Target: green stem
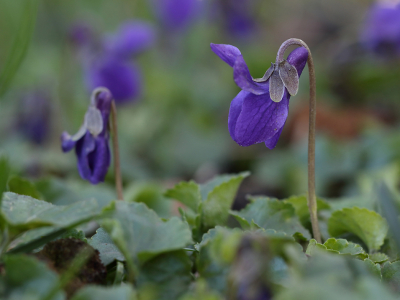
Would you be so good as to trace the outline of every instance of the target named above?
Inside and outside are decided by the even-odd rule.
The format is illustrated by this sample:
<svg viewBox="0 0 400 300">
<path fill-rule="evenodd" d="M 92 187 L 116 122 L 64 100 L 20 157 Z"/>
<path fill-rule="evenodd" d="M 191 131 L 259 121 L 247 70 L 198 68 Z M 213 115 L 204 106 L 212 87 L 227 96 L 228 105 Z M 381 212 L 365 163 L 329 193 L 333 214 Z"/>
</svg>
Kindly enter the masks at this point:
<svg viewBox="0 0 400 300">
<path fill-rule="evenodd" d="M 115 179 L 115 183 L 117 194 L 118 200 L 123 200 L 123 191 L 122 180 L 120 163 L 119 148 L 118 136 L 117 123 L 117 113 L 116 106 L 114 101 L 112 101 L 111 108 L 111 125 L 112 137 L 113 147 L 114 165 Z"/>
<path fill-rule="evenodd" d="M 308 205 L 314 238 L 321 244 L 321 236 L 319 228 L 317 213 L 317 204 L 315 190 L 315 138 L 316 116 L 316 85 L 315 70 L 312 55 L 310 50 L 306 43 L 299 39 L 292 38 L 287 40 L 281 45 L 276 58 L 277 63 L 284 59 L 284 53 L 287 48 L 292 45 L 295 45 L 306 48 L 308 52 L 308 60 L 307 60 L 309 72 L 310 90 L 309 113 L 309 126 L 308 149 Z"/>
</svg>

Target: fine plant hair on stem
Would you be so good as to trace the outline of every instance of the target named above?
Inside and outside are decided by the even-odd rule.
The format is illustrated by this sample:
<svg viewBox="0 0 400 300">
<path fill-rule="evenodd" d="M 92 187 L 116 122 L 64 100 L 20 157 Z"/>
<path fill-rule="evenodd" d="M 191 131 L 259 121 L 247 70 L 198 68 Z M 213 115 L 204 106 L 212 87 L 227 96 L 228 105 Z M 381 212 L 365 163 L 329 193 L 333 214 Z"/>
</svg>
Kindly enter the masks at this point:
<svg viewBox="0 0 400 300">
<path fill-rule="evenodd" d="M 120 163 L 119 148 L 117 124 L 117 112 L 116 107 L 114 99 L 111 104 L 111 124 L 112 137 L 113 149 L 114 163 L 115 183 L 117 194 L 118 200 L 123 200 L 123 193 L 122 180 Z"/>
<path fill-rule="evenodd" d="M 319 228 L 317 213 L 317 204 L 315 190 L 315 138 L 316 116 L 316 85 L 315 70 L 311 52 L 306 43 L 299 39 L 291 38 L 282 43 L 282 44 L 278 51 L 276 59 L 276 63 L 281 62 L 284 58 L 284 53 L 287 48 L 292 45 L 295 45 L 306 48 L 308 52 L 308 58 L 307 62 L 309 71 L 310 93 L 309 108 L 309 125 L 308 148 L 308 195 L 307 197 L 312 227 L 313 235 L 317 242 L 321 243 L 321 236 Z"/>
</svg>

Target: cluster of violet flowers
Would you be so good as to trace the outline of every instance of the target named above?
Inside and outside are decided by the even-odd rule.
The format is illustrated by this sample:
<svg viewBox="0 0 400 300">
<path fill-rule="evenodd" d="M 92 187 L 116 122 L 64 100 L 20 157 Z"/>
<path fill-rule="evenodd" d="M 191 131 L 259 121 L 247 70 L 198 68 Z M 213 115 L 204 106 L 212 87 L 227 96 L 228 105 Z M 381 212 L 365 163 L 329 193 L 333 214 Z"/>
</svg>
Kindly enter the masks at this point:
<svg viewBox="0 0 400 300">
<path fill-rule="evenodd" d="M 72 136 L 64 132 L 62 136 L 62 147 L 65 152 L 75 148 L 78 159 L 78 169 L 81 176 L 94 184 L 103 181 L 110 163 L 109 134 L 107 127 L 112 99 L 117 103 L 124 103 L 137 99 L 141 93 L 142 82 L 140 70 L 131 59 L 152 46 L 155 41 L 155 29 L 151 24 L 141 21 L 129 21 L 124 23 L 113 33 L 101 39 L 100 47 L 96 47 L 91 30 L 86 27 L 77 28 L 73 36 L 76 42 L 83 50 L 85 80 L 90 91 L 100 86 L 107 88 L 93 91 L 90 105 L 85 117 L 85 121 L 78 133 Z M 241 146 L 248 146 L 258 143 L 264 143 L 270 150 L 276 146 L 288 116 L 290 96 L 297 94 L 298 80 L 308 60 L 308 50 L 303 47 L 293 50 L 285 61 L 274 64 L 267 71 L 263 78 L 257 79 L 253 78 L 239 49 L 231 45 L 211 44 L 211 49 L 225 62 L 233 68 L 234 81 L 241 90 L 231 103 L 228 120 L 228 129 L 233 140 Z M 362 39 L 367 48 L 375 52 L 387 49 L 400 55 L 400 1 L 396 0 L 378 2 L 372 5 L 366 19 Z M 181 31 L 189 26 L 201 11 L 203 3 L 197 0 L 152 0 L 155 13 L 162 25 L 173 31 Z M 216 1 L 226 16 L 228 27 L 237 33 L 244 32 L 251 28 L 253 22 L 248 9 L 249 2 L 240 0 Z"/>
</svg>

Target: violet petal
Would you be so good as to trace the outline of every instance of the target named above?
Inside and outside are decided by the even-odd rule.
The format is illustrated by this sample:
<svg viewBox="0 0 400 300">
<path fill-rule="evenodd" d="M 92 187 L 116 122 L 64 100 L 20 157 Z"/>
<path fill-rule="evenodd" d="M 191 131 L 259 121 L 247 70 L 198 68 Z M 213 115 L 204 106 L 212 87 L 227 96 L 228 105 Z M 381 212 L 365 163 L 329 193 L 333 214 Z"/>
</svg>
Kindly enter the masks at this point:
<svg viewBox="0 0 400 300">
<path fill-rule="evenodd" d="M 260 83 L 254 81 L 250 73 L 247 65 L 240 54 L 236 59 L 234 66 L 234 80 L 237 85 L 242 89 L 256 95 L 260 95 L 264 94 L 269 91 L 269 86 L 268 81 Z"/>
<path fill-rule="evenodd" d="M 89 156 L 95 149 L 96 145 L 94 137 L 88 132 L 87 132 L 85 136 L 76 143 L 76 145 L 75 149 L 78 160 L 77 164 L 79 173 L 82 178 L 90 181 L 92 173 L 92 169 L 90 164 L 89 163 Z"/>
<path fill-rule="evenodd" d="M 104 181 L 106 175 L 110 164 L 110 152 L 109 147 L 108 138 L 104 137 L 98 137 L 95 141 L 95 151 L 89 154 L 89 160 L 92 166 L 91 173 L 90 181 L 93 185 Z"/>
<path fill-rule="evenodd" d="M 279 129 L 275 135 L 269 139 L 265 141 L 265 145 L 270 149 L 271 149 L 275 148 L 279 139 L 281 134 L 284 127 L 283 125 L 281 128 L 282 129 Z"/>
<path fill-rule="evenodd" d="M 239 49 L 238 48 L 231 45 L 221 44 L 215 44 L 211 43 L 210 45 L 213 52 L 219 56 L 222 60 L 232 67 L 234 66 L 237 57 L 241 55 L 241 53 Z"/>
<path fill-rule="evenodd" d="M 288 62 L 293 66 L 296 68 L 299 78 L 305 66 L 307 62 L 308 57 L 308 53 L 307 49 L 303 47 L 300 47 L 295 49 L 291 52 L 287 58 L 287 62 Z"/>
<path fill-rule="evenodd" d="M 243 100 L 251 93 L 242 90 L 232 101 L 230 105 L 230 107 L 228 119 L 228 126 L 230 134 L 233 140 L 237 142 L 236 139 L 235 135 L 235 131 L 237 120 L 242 110 Z"/>
<path fill-rule="evenodd" d="M 275 135 L 284 125 L 288 115 L 288 110 L 290 95 L 285 91 L 282 101 L 278 102 L 273 102 L 270 98 L 268 93 L 261 95 L 248 94 L 244 100 L 243 103 L 241 112 L 237 120 L 234 135 L 238 144 L 242 146 L 249 146 L 253 144 L 267 141 Z"/>
<path fill-rule="evenodd" d="M 76 143 L 76 141 L 72 139 L 72 138 L 67 132 L 63 132 L 61 136 L 61 143 L 62 151 L 64 152 L 68 152 L 74 148 Z"/>
</svg>

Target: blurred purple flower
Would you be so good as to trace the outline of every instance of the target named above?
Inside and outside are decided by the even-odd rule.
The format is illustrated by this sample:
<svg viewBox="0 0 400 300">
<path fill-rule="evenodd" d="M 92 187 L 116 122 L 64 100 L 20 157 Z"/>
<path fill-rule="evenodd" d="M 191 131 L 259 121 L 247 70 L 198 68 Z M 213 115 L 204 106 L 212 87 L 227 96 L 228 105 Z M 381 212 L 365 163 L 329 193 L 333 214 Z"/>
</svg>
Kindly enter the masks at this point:
<svg viewBox="0 0 400 300">
<path fill-rule="evenodd" d="M 69 34 L 69 38 L 71 42 L 78 46 L 83 46 L 87 44 L 91 41 L 93 34 L 92 29 L 86 24 L 82 23 L 78 23 L 70 29 Z"/>
<path fill-rule="evenodd" d="M 17 127 L 20 132 L 27 138 L 32 142 L 37 144 L 41 144 L 45 141 L 49 134 L 50 122 L 51 111 L 51 107 L 49 99 L 47 95 L 39 91 L 26 93 L 21 99 L 20 108 L 18 113 L 17 122 Z"/>
<path fill-rule="evenodd" d="M 137 54 L 150 48 L 154 43 L 155 39 L 155 35 L 154 28 L 148 23 L 141 21 L 127 21 L 120 26 L 116 33 L 106 38 L 105 45 L 106 52 L 112 54 L 113 56 L 125 59 L 128 59 Z"/>
<path fill-rule="evenodd" d="M 85 116 L 84 124 L 75 135 L 71 136 L 66 132 L 63 132 L 61 139 L 63 152 L 67 152 L 75 148 L 76 155 L 78 160 L 77 164 L 79 173 L 82 178 L 89 181 L 93 184 L 103 182 L 108 170 L 110 163 L 109 134 L 108 129 L 108 122 L 111 108 L 112 96 L 108 89 L 100 88 L 94 91 L 92 95 L 91 102 Z"/>
<path fill-rule="evenodd" d="M 155 12 L 161 23 L 169 29 L 172 30 L 177 31 L 186 29 L 195 18 L 199 12 L 202 3 L 201 0 L 154 0 L 154 6 Z"/>
<path fill-rule="evenodd" d="M 107 87 L 112 93 L 116 102 L 120 104 L 131 101 L 140 96 L 142 89 L 142 80 L 140 70 L 131 62 L 111 56 L 99 58 L 93 62 L 86 72 L 86 79 L 89 84 L 89 86 L 93 88 L 101 86 Z"/>
<path fill-rule="evenodd" d="M 282 96 L 279 102 L 272 101 L 270 95 L 270 84 L 271 78 L 262 82 L 253 79 L 239 49 L 231 45 L 215 44 L 211 44 L 211 48 L 221 59 L 232 67 L 234 72 L 234 81 L 242 90 L 231 102 L 228 121 L 229 132 L 233 140 L 241 146 L 249 146 L 253 144 L 264 142 L 268 148 L 273 149 L 276 145 L 280 136 L 288 115 L 289 103 L 290 95 L 286 86 L 282 87 Z M 287 58 L 287 62 L 296 68 L 298 76 L 300 76 L 305 66 L 308 56 L 308 52 L 305 48 L 301 47 L 292 51 Z"/>
<path fill-rule="evenodd" d="M 120 104 L 132 101 L 139 97 L 142 91 L 142 81 L 140 69 L 130 61 L 131 58 L 150 47 L 155 42 L 155 33 L 153 28 L 149 23 L 138 21 L 128 21 L 121 25 L 117 32 L 106 38 L 103 44 L 99 55 L 97 55 L 86 64 L 85 71 L 85 78 L 88 86 L 91 90 L 99 86 L 103 86 L 109 89 L 114 97 L 115 102 Z"/>
<path fill-rule="evenodd" d="M 220 0 L 220 4 L 223 15 L 225 22 L 225 26 L 227 31 L 231 34 L 238 37 L 245 37 L 252 33 L 255 27 L 254 17 L 252 14 L 251 1 L 247 0 Z"/>
<path fill-rule="evenodd" d="M 371 6 L 367 15 L 362 34 L 361 39 L 367 49 L 378 54 L 389 55 L 400 55 L 400 5 L 399 1 L 393 1 L 389 2 L 378 2 Z"/>
</svg>

